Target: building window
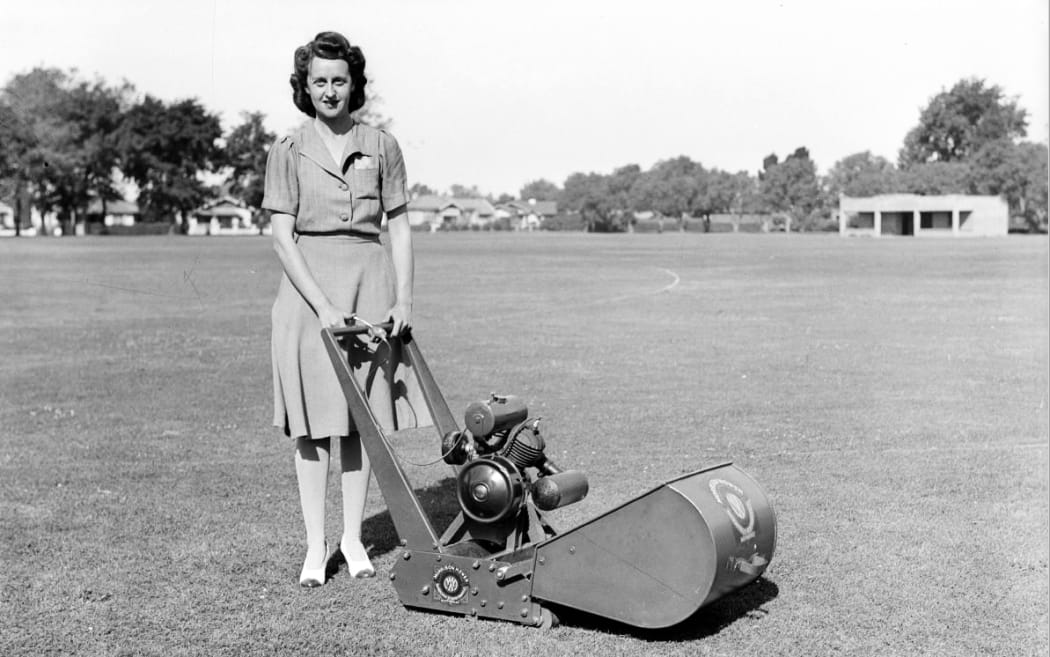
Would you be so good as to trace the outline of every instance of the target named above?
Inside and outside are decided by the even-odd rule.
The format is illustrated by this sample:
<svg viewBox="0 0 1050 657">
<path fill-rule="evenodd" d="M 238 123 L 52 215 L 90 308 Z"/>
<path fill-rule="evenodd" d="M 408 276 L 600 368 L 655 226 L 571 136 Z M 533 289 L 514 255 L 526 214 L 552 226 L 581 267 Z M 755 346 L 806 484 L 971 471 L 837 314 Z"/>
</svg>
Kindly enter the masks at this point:
<svg viewBox="0 0 1050 657">
<path fill-rule="evenodd" d="M 874 229 L 874 212 L 860 212 L 858 213 L 851 213 L 848 215 L 847 226 L 852 229 Z"/>
<path fill-rule="evenodd" d="M 920 212 L 920 225 L 922 229 L 929 230 L 951 230 L 951 212 Z"/>
</svg>

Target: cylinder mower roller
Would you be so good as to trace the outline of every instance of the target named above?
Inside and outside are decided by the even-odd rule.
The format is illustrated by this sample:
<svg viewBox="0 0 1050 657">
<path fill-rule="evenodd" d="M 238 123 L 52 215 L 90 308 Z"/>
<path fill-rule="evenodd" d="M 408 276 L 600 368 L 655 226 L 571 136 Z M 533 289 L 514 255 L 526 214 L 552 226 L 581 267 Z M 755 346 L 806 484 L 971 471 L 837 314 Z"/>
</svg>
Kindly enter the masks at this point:
<svg viewBox="0 0 1050 657">
<path fill-rule="evenodd" d="M 414 371 L 440 439 L 443 461 L 458 468 L 455 487 L 460 513 L 440 535 L 435 531 L 351 369 L 347 356 L 348 343 L 376 330 L 372 325 L 356 317 L 347 327 L 322 329 L 322 335 L 401 543 L 389 576 L 404 606 L 550 628 L 557 620 L 557 609 L 570 608 L 642 628 L 665 628 L 691 617 L 699 608 L 757 579 L 767 569 L 776 545 L 776 519 L 768 497 L 752 478 L 728 462 L 674 478 L 574 528 L 556 532 L 546 514 L 584 498 L 588 492 L 587 477 L 580 471 L 561 468 L 547 457 L 539 420 L 532 418 L 520 397 L 495 395 L 466 407 L 463 429 L 458 425 L 421 354 L 417 341 L 409 333 L 398 338 L 403 358 Z"/>
</svg>

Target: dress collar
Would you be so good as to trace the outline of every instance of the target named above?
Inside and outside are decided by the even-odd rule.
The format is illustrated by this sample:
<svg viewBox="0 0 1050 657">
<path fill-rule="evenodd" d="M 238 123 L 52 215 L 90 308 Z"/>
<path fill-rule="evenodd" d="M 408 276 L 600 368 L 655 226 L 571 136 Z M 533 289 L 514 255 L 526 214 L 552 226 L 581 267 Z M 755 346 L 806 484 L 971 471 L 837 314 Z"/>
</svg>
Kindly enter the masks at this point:
<svg viewBox="0 0 1050 657">
<path fill-rule="evenodd" d="M 355 121 L 348 134 L 348 138 L 342 154 L 341 161 L 337 163 L 333 159 L 314 124 L 314 120 L 310 119 L 300 126 L 300 153 L 313 161 L 331 174 L 343 178 L 343 168 L 349 158 L 355 154 L 364 152 L 361 146 L 360 123 Z"/>
</svg>

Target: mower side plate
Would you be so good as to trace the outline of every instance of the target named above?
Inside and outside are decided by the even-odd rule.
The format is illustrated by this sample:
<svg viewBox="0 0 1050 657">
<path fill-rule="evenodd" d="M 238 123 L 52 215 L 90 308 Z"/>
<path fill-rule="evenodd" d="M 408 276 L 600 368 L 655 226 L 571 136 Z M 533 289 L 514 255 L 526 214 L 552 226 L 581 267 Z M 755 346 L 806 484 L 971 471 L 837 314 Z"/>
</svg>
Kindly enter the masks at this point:
<svg viewBox="0 0 1050 657">
<path fill-rule="evenodd" d="M 644 628 L 668 627 L 684 620 L 705 604 L 758 578 L 772 558 L 776 539 L 775 514 L 765 494 L 745 472 L 728 463 L 692 473 L 666 483 L 606 513 L 537 545 L 533 597 Z"/>
</svg>

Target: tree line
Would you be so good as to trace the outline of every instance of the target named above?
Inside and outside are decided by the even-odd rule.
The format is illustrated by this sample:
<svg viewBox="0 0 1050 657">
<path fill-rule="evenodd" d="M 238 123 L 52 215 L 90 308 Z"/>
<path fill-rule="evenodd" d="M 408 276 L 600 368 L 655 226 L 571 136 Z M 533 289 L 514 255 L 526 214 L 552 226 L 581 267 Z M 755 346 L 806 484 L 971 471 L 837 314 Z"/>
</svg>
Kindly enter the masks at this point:
<svg viewBox="0 0 1050 657">
<path fill-rule="evenodd" d="M 611 232 L 625 230 L 637 211 L 655 211 L 669 217 L 708 217 L 712 214 L 770 213 L 788 230 L 817 230 L 836 224 L 832 216 L 840 195 L 865 196 L 888 193 L 1001 195 L 1007 200 L 1014 225 L 1045 231 L 1047 224 L 1047 145 L 1025 141 L 1028 115 L 996 85 L 975 78 L 962 80 L 934 96 L 920 113 L 918 124 L 907 133 L 895 163 L 867 151 L 853 154 L 836 161 L 825 176 L 820 176 L 807 148 L 801 146 L 781 160 L 775 153 L 766 157 L 756 174 L 708 168 L 686 156 L 659 161 L 645 172 L 636 163 L 619 167 L 609 174 L 573 172 L 561 186 L 544 179 L 532 181 L 521 188 L 521 198 L 557 201 L 561 210 L 579 213 L 589 230 Z"/>
<path fill-rule="evenodd" d="M 13 76 L 0 91 L 0 197 L 14 200 L 18 218 L 24 217 L 29 205 L 57 215 L 65 234 L 72 234 L 70 228 L 84 217 L 92 200 L 101 202 L 104 215 L 106 204 L 121 198 L 120 184 L 131 180 L 139 190 L 138 203 L 144 219 L 174 222 L 197 208 L 218 190 L 206 182 L 206 173 L 225 174 L 225 189 L 256 209 L 261 203 L 266 151 L 276 136 L 264 129 L 262 113 L 243 113 L 241 123 L 224 135 L 219 116 L 203 107 L 195 98 L 166 102 L 149 94 L 139 97 L 131 83 L 112 85 L 100 79 L 82 80 L 74 72 L 51 68 L 39 68 Z"/>
<path fill-rule="evenodd" d="M 561 186 L 542 178 L 523 185 L 518 198 L 557 202 L 562 212 L 577 213 L 588 230 L 608 233 L 627 229 L 636 211 L 650 211 L 673 217 L 768 213 L 790 230 L 819 230 L 830 222 L 839 194 L 858 196 L 897 192 L 925 194 L 965 193 L 1003 195 L 1014 219 L 1036 230 L 1047 224 L 1047 146 L 1026 141 L 1027 114 L 998 87 L 979 79 L 964 79 L 933 97 L 920 114 L 918 124 L 906 135 L 896 163 L 863 151 L 838 160 L 824 176 L 819 175 L 807 148 L 801 146 L 781 160 L 775 153 L 766 157 L 756 174 L 708 168 L 684 155 L 660 161 L 646 171 L 636 164 L 623 165 L 608 174 L 575 172 Z M 139 96 L 132 84 L 80 79 L 75 71 L 40 67 L 13 77 L 0 91 L 0 197 L 13 199 L 20 218 L 28 204 L 57 215 L 65 233 L 84 216 L 93 199 L 105 204 L 121 198 L 120 182 L 131 181 L 139 188 L 139 209 L 146 220 L 176 222 L 220 191 L 206 182 L 208 172 L 230 193 L 254 208 L 261 206 L 266 153 L 276 136 L 265 129 L 263 113 L 244 112 L 240 123 L 224 134 L 220 119 L 193 98 L 167 102 L 147 94 Z M 388 123 L 369 103 L 360 118 L 372 124 Z M 452 185 L 452 195 L 482 196 L 475 186 Z M 415 193 L 435 193 L 424 184 L 415 184 Z M 507 194 L 489 200 L 499 202 L 513 199 Z"/>
</svg>

